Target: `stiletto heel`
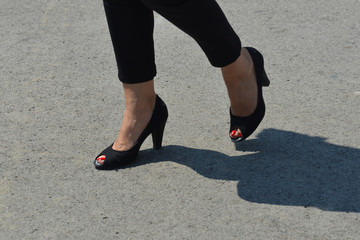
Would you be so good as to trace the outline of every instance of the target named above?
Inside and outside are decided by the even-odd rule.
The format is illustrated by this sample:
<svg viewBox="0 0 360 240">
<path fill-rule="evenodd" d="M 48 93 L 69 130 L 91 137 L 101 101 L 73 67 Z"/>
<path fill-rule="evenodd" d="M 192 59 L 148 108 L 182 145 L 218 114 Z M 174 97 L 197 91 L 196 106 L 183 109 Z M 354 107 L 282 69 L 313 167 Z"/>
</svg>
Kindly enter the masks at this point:
<svg viewBox="0 0 360 240">
<path fill-rule="evenodd" d="M 162 143 L 163 135 L 165 127 L 165 122 L 160 126 L 152 133 L 153 147 L 155 149 L 160 149 L 162 147 Z"/>
<path fill-rule="evenodd" d="M 265 105 L 262 93 L 262 86 L 266 87 L 270 85 L 270 81 L 267 76 L 264 67 L 264 62 L 263 57 L 260 52 L 255 49 L 256 48 L 247 47 L 246 48 L 251 56 L 254 64 L 258 91 L 258 95 L 257 104 L 255 111 L 250 115 L 245 117 L 240 117 L 233 115 L 230 107 L 230 116 L 231 120 L 230 127 L 230 131 L 229 131 L 231 140 L 236 142 L 243 141 L 253 133 L 259 125 L 263 118 L 265 114 Z M 238 138 L 233 138 L 231 137 L 237 133 L 237 129 L 239 129 L 240 133 Z"/>
<path fill-rule="evenodd" d="M 160 149 L 162 144 L 163 135 L 166 122 L 168 115 L 167 107 L 160 97 L 156 95 L 156 101 L 152 116 L 148 124 L 141 134 L 134 146 L 130 149 L 126 151 L 117 151 L 112 148 L 113 144 L 112 144 L 100 153 L 95 159 L 94 164 L 96 169 L 104 170 L 107 169 L 115 169 L 127 165 L 135 160 L 142 144 L 147 137 L 152 134 L 153 143 L 154 149 Z"/>
</svg>

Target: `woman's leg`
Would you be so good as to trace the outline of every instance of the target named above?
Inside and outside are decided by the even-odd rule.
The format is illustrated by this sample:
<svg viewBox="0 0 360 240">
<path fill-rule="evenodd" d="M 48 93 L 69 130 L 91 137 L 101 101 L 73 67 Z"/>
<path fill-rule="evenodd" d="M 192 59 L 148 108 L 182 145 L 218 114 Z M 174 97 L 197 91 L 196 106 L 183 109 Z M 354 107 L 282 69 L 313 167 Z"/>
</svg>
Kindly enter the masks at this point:
<svg viewBox="0 0 360 240">
<path fill-rule="evenodd" d="M 241 48 L 241 44 L 240 40 L 230 25 L 222 11 L 215 0 L 141 0 L 147 6 L 157 12 L 178 27 L 195 39 L 204 51 L 212 65 L 216 67 L 221 67 L 222 72 L 230 100 L 232 113 L 237 116 L 248 116 L 255 110 L 257 103 L 257 85 L 253 62 L 251 56 L 245 48 Z M 239 129 L 236 134 L 231 136 L 236 139 L 240 133 Z"/>
<path fill-rule="evenodd" d="M 257 94 L 258 90 L 254 66 L 252 59 L 248 51 L 244 48 L 242 48 L 240 57 L 233 63 L 227 66 L 221 68 L 224 81 L 227 88 L 231 106 L 231 111 L 233 115 L 241 117 L 248 116 L 254 112 L 257 105 L 257 101 L 258 97 Z M 235 139 L 239 137 L 241 133 L 238 128 L 235 133 L 230 136 Z"/>
<path fill-rule="evenodd" d="M 137 140 L 151 118 L 155 103 L 156 98 L 153 79 L 156 74 L 156 70 L 154 56 L 153 31 L 153 12 L 137 0 L 104 0 L 104 6 L 118 66 L 119 79 L 122 81 L 123 85 L 125 101 L 125 110 L 119 134 L 113 145 L 113 150 L 122 151 L 130 149 Z"/>
</svg>

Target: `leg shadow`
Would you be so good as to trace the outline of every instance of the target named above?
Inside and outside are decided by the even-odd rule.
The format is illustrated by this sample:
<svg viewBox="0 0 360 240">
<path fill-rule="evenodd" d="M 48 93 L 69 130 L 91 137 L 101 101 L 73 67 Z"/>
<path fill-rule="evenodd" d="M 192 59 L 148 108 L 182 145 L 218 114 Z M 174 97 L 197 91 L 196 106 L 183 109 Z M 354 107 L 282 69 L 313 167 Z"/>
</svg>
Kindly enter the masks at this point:
<svg viewBox="0 0 360 240">
<path fill-rule="evenodd" d="M 178 146 L 166 146 L 159 152 L 148 150 L 142 151 L 137 162 L 133 166 L 165 161 L 171 161 L 188 166 L 203 176 L 214 179 L 238 181 L 238 194 L 240 198 L 251 202 L 278 205 L 315 207 L 328 211 L 360 212 L 360 149 L 339 146 L 327 143 L 323 137 L 313 137 L 297 133 L 273 129 L 267 129 L 260 133 L 257 139 L 246 141 L 237 145 L 237 150 L 252 153 L 239 156 L 228 156 L 218 152 L 207 150 L 189 148 Z"/>
</svg>

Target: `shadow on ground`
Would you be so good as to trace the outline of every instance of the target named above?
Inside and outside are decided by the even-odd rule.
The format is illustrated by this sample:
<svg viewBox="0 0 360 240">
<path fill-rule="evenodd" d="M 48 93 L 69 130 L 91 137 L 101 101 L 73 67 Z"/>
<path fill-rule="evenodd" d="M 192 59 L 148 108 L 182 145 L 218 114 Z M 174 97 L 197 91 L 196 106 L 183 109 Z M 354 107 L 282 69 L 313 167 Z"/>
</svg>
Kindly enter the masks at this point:
<svg viewBox="0 0 360 240">
<path fill-rule="evenodd" d="M 238 193 L 239 197 L 250 202 L 278 205 L 313 207 L 328 211 L 360 212 L 360 149 L 339 146 L 327 143 L 324 138 L 307 136 L 293 132 L 271 129 L 267 129 L 260 133 L 257 139 L 242 142 L 236 146 L 238 151 L 244 151 L 240 156 L 228 156 L 219 152 L 201 149 L 196 149 L 179 146 L 165 146 L 162 151 L 145 150 L 140 153 L 138 161 L 130 167 L 164 161 L 171 161 L 188 166 L 203 176 L 214 179 L 238 181 Z"/>
</svg>

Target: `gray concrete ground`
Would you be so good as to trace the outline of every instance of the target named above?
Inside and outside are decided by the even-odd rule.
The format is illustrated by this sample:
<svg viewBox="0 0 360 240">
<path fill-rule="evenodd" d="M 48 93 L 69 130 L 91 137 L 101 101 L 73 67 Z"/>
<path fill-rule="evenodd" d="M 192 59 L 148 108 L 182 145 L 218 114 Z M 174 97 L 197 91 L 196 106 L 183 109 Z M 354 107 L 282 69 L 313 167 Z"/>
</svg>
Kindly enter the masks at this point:
<svg viewBox="0 0 360 240">
<path fill-rule="evenodd" d="M 262 1 L 219 0 L 220 4 L 245 46 L 254 46 L 263 52 L 272 86 L 263 90 L 267 105 L 267 115 L 259 128 L 249 140 L 235 146 L 227 138 L 229 123 L 227 94 L 218 69 L 212 68 L 195 42 L 156 14 L 155 36 L 158 71 L 156 86 L 158 94 L 166 101 L 170 113 L 164 139 L 164 148 L 159 151 L 151 150 L 151 140 L 145 141 L 137 162 L 128 168 L 116 171 L 96 171 L 92 164 L 93 158 L 114 140 L 120 125 L 123 106 L 121 85 L 117 79 L 117 70 L 101 1 L 40 0 L 36 1 L 1 0 L 0 14 L 1 50 L 0 66 L 1 92 L 0 201 L 0 239 L 360 239 L 360 127 L 359 118 L 360 92 L 359 75 L 360 0 L 283 1 L 273 0 Z"/>
</svg>

